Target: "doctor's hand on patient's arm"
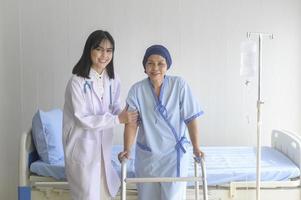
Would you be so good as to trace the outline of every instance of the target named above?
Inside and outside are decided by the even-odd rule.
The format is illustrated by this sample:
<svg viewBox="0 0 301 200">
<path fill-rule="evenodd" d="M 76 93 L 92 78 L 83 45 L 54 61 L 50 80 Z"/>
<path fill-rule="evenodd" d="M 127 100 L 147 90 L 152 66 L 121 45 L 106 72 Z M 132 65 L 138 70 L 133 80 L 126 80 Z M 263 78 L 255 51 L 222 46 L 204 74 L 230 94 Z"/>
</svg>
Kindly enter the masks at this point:
<svg viewBox="0 0 301 200">
<path fill-rule="evenodd" d="M 120 123 L 124 124 L 131 123 L 136 123 L 138 118 L 138 112 L 136 111 L 127 111 L 127 105 L 118 116 Z"/>
</svg>

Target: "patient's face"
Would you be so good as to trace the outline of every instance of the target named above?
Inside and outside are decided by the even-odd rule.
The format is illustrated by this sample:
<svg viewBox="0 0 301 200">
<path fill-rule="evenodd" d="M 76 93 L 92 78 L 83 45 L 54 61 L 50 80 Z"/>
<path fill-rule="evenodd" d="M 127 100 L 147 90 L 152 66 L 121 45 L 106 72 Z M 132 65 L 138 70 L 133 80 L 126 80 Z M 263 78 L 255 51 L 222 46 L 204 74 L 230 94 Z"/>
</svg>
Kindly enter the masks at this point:
<svg viewBox="0 0 301 200">
<path fill-rule="evenodd" d="M 165 74 L 166 74 L 167 70 L 167 64 L 165 58 L 159 55 L 152 55 L 150 56 L 149 56 L 146 63 L 145 68 L 146 73 L 152 82 L 163 82 Z"/>
</svg>

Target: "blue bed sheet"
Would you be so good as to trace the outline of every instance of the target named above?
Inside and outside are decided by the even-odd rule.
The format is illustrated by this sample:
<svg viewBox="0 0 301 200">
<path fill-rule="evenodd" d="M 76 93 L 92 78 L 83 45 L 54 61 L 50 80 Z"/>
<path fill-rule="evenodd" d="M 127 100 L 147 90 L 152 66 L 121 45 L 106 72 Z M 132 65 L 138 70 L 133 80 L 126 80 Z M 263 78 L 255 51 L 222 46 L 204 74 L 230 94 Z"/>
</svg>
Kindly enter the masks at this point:
<svg viewBox="0 0 301 200">
<path fill-rule="evenodd" d="M 66 180 L 66 178 L 64 166 L 64 160 L 61 161 L 56 164 L 49 164 L 41 160 L 37 160 L 30 165 L 30 171 L 36 174 L 41 176 L 50 177 L 54 178 L 58 180 Z M 121 145 L 114 145 L 113 149 L 112 150 L 112 162 L 111 160 L 112 165 L 117 172 L 118 172 L 119 176 L 121 175 L 121 166 L 117 158 L 119 152 L 123 151 L 123 146 Z M 134 169 L 134 158 L 128 160 L 127 169 L 127 177 L 131 178 L 135 176 Z"/>
<path fill-rule="evenodd" d="M 253 147 L 201 147 L 205 154 L 205 158 L 207 174 L 207 181 L 208 185 L 216 185 L 226 183 L 233 181 L 252 181 L 256 180 L 256 149 Z M 298 177 L 300 174 L 299 168 L 288 158 L 285 155 L 274 149 L 269 147 L 262 147 L 261 176 L 261 181 L 278 181 L 289 180 L 287 179 Z M 31 164 L 30 170 L 35 173 L 42 176 L 49 176 L 58 179 L 65 179 L 64 166 L 63 162 L 56 165 L 50 165 L 41 161 L 37 161 Z M 117 171 L 120 176 L 120 164 L 117 158 L 118 153 L 124 148 L 120 145 L 114 145 L 112 153 L 112 165 Z M 134 156 L 128 161 L 127 168 L 127 177 L 135 177 L 134 168 Z M 193 158 L 190 148 L 188 152 L 191 156 L 191 160 L 189 168 L 189 176 L 194 176 Z"/>
<path fill-rule="evenodd" d="M 63 160 L 56 164 L 49 164 L 41 160 L 37 160 L 30 165 L 30 171 L 41 176 L 52 177 L 58 180 L 65 180 L 64 160 Z"/>
<path fill-rule="evenodd" d="M 204 147 L 201 149 L 205 152 L 205 156 L 207 179 L 208 185 L 215 185 L 219 184 L 228 183 L 232 181 L 256 181 L 256 147 Z M 282 181 L 297 177 L 300 175 L 300 171 L 296 164 L 294 163 L 282 153 L 270 147 L 262 147 L 261 162 L 261 181 Z M 191 176 L 193 173 L 193 167 L 191 164 L 190 168 Z"/>
</svg>

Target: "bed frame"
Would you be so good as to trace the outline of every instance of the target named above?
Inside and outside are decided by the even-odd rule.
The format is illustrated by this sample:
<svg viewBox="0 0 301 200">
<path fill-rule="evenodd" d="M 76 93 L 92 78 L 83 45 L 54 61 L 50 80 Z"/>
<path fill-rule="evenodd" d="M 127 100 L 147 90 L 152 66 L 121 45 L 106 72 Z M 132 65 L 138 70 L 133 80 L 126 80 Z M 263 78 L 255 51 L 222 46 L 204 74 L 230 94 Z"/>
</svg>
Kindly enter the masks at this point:
<svg viewBox="0 0 301 200">
<path fill-rule="evenodd" d="M 35 161 L 39 159 L 39 157 L 35 148 L 31 132 L 31 128 L 28 132 L 24 132 L 21 137 L 20 145 L 19 172 L 18 199 L 19 200 L 72 200 L 69 191 L 69 186 L 67 181 L 62 181 L 49 177 L 45 177 L 34 174 L 30 172 L 30 164 Z M 132 200 L 136 199 L 137 195 L 136 187 L 133 185 L 127 188 L 128 199 Z M 120 199 L 120 193 L 113 199 Z"/>
<path fill-rule="evenodd" d="M 251 200 L 256 199 L 256 181 L 244 181 L 242 182 L 231 182 L 227 184 L 213 186 L 209 186 L 209 200 Z M 300 177 L 296 178 L 297 179 L 286 181 L 263 181 L 260 183 L 261 187 L 261 199 L 266 200 L 281 200 L 285 199 L 290 200 L 301 200 L 301 186 Z M 273 130 L 271 136 L 271 146 L 277 150 L 281 152 L 293 161 L 299 168 L 301 173 L 301 137 L 294 133 L 283 130 Z M 188 189 L 188 195 L 191 196 L 194 195 Z"/>
<path fill-rule="evenodd" d="M 38 159 L 37 153 L 34 147 L 31 134 L 31 129 L 27 132 L 23 133 L 21 137 L 20 148 L 19 173 L 18 200 L 44 200 L 48 199 L 55 200 L 71 200 L 68 184 L 66 181 L 58 181 L 52 178 L 47 177 L 43 177 L 30 173 L 29 169 L 30 163 L 31 163 Z M 256 198 L 256 181 L 248 182 L 231 182 L 227 184 L 213 186 L 209 186 L 208 191 L 209 200 L 250 200 Z M 279 200 L 287 199 L 288 200 L 301 200 L 301 190 L 300 177 L 294 180 L 286 181 L 267 181 L 261 182 L 261 198 L 264 200 L 268 199 Z M 282 130 L 273 130 L 271 137 L 271 146 L 284 154 L 288 157 L 298 166 L 301 172 L 301 137 L 293 133 Z M 137 199 L 137 191 L 132 187 L 127 187 L 127 200 Z M 187 190 L 187 200 L 194 199 L 195 193 L 195 189 L 189 187 Z M 120 195 L 119 195 L 114 199 L 120 199 Z"/>
</svg>

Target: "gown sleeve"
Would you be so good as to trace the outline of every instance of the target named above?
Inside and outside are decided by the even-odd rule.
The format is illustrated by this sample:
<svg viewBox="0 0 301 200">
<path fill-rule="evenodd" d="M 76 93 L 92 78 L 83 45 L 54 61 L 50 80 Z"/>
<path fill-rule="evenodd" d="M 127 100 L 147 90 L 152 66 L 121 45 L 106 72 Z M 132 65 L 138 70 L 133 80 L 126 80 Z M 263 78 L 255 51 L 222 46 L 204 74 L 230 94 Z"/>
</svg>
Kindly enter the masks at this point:
<svg viewBox="0 0 301 200">
<path fill-rule="evenodd" d="M 182 81 L 181 85 L 180 94 L 180 110 L 181 118 L 185 120 L 183 121 L 187 124 L 194 119 L 200 116 L 204 113 L 200 105 L 197 100 L 192 94 L 191 90 L 188 84 L 183 80 L 180 81 Z"/>
<path fill-rule="evenodd" d="M 139 107 L 137 97 L 137 88 L 134 86 L 136 85 L 132 86 L 130 90 L 129 91 L 126 101 L 126 103 L 128 107 L 128 111 L 139 111 Z"/>
</svg>

